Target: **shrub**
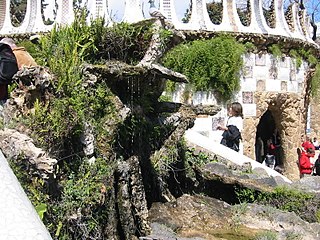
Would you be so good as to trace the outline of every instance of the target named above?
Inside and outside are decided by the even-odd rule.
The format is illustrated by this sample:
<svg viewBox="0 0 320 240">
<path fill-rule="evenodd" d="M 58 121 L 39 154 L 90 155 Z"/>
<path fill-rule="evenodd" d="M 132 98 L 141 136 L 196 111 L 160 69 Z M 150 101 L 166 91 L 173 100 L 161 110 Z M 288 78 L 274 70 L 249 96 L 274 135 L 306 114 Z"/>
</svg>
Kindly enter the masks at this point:
<svg viewBox="0 0 320 240">
<path fill-rule="evenodd" d="M 195 90 L 214 90 L 219 92 L 223 99 L 229 99 L 235 91 L 239 90 L 240 84 L 240 71 L 242 67 L 242 55 L 245 51 L 243 44 L 238 44 L 234 38 L 227 36 L 220 36 L 209 40 L 198 40 L 185 44 L 181 44 L 169 51 L 164 57 L 162 61 L 165 66 L 182 73 L 188 77 Z"/>
</svg>

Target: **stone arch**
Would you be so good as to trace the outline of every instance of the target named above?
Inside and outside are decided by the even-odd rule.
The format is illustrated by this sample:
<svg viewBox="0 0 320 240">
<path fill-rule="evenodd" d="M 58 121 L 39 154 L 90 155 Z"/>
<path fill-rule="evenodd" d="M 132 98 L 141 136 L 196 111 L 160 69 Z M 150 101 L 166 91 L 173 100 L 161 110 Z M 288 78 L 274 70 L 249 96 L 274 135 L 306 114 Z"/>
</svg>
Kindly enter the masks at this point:
<svg viewBox="0 0 320 240">
<path fill-rule="evenodd" d="M 280 150 L 282 149 L 281 142 L 281 138 L 278 137 L 279 130 L 276 126 L 275 118 L 274 117 L 272 113 L 268 108 L 263 115 L 261 117 L 256 129 L 255 146 L 255 151 L 256 161 L 260 162 L 261 163 L 264 159 L 267 154 L 272 154 L 276 156 L 276 165 L 283 165 L 283 151 Z M 274 149 L 271 153 L 268 143 L 270 139 L 272 142 L 276 147 L 276 149 Z"/>
<path fill-rule="evenodd" d="M 297 165 L 297 149 L 300 145 L 300 136 L 304 132 L 306 120 L 306 111 L 304 107 L 304 98 L 302 94 L 294 93 L 261 92 L 255 92 L 256 113 L 256 117 L 245 119 L 245 128 L 243 132 L 244 150 L 245 154 L 255 159 L 255 138 L 257 134 L 257 128 L 260 121 L 265 112 L 270 111 L 274 119 L 275 128 L 278 129 L 281 141 L 282 151 L 282 163 L 284 170 L 284 175 L 293 180 L 299 179 L 299 173 Z"/>
</svg>

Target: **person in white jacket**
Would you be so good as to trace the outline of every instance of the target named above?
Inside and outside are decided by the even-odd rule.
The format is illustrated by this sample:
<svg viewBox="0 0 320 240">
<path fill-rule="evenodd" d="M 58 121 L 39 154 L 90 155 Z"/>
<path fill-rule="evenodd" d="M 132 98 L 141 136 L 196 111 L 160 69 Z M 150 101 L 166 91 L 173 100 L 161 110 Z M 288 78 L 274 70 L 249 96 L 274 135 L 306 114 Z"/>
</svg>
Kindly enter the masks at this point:
<svg viewBox="0 0 320 240">
<path fill-rule="evenodd" d="M 224 131 L 222 135 L 223 137 L 220 143 L 238 152 L 239 150 L 239 146 L 241 137 L 241 133 L 243 129 L 243 114 L 242 105 L 238 102 L 233 102 L 230 107 L 228 112 L 229 118 L 228 118 L 226 126 L 218 125 L 217 129 L 219 130 L 223 130 Z"/>
</svg>

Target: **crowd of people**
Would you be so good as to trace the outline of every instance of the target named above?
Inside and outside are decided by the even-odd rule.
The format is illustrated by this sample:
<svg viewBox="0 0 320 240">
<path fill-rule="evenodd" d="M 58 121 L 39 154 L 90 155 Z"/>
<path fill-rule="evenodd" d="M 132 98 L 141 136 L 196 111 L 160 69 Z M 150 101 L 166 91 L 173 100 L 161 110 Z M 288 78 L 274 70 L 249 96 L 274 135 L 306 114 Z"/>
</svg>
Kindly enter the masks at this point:
<svg viewBox="0 0 320 240">
<path fill-rule="evenodd" d="M 226 146 L 238 152 L 239 152 L 239 145 L 242 138 L 241 133 L 243 129 L 243 114 L 242 105 L 238 102 L 233 102 L 228 109 L 228 119 L 226 125 L 218 125 L 217 130 L 223 130 L 221 144 Z M 280 135 L 277 129 L 274 129 L 272 135 L 267 139 L 263 140 L 261 136 L 257 136 L 255 147 L 256 155 L 256 160 L 277 171 L 281 173 L 281 142 Z M 317 160 L 313 164 L 310 159 L 315 157 L 315 151 L 320 149 L 320 144 L 315 136 L 312 141 L 308 135 L 306 136 L 301 138 L 301 147 L 298 148 L 298 159 L 299 157 L 298 165 L 300 173 L 301 178 L 307 175 L 320 175 L 320 153 Z"/>
</svg>

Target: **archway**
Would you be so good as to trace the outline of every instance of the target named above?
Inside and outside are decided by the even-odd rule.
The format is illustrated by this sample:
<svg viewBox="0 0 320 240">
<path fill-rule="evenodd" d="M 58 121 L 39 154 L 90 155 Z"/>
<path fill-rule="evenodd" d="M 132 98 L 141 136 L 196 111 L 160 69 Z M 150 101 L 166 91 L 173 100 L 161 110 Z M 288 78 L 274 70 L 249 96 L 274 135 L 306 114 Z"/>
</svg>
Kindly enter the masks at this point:
<svg viewBox="0 0 320 240">
<path fill-rule="evenodd" d="M 271 111 L 267 110 L 262 116 L 257 127 L 255 143 L 255 156 L 257 161 L 261 163 L 264 159 L 267 154 L 275 155 L 276 161 L 276 166 L 278 165 L 283 166 L 283 153 L 281 145 L 282 142 L 280 138 L 279 131 L 276 126 L 276 123 Z"/>
</svg>

